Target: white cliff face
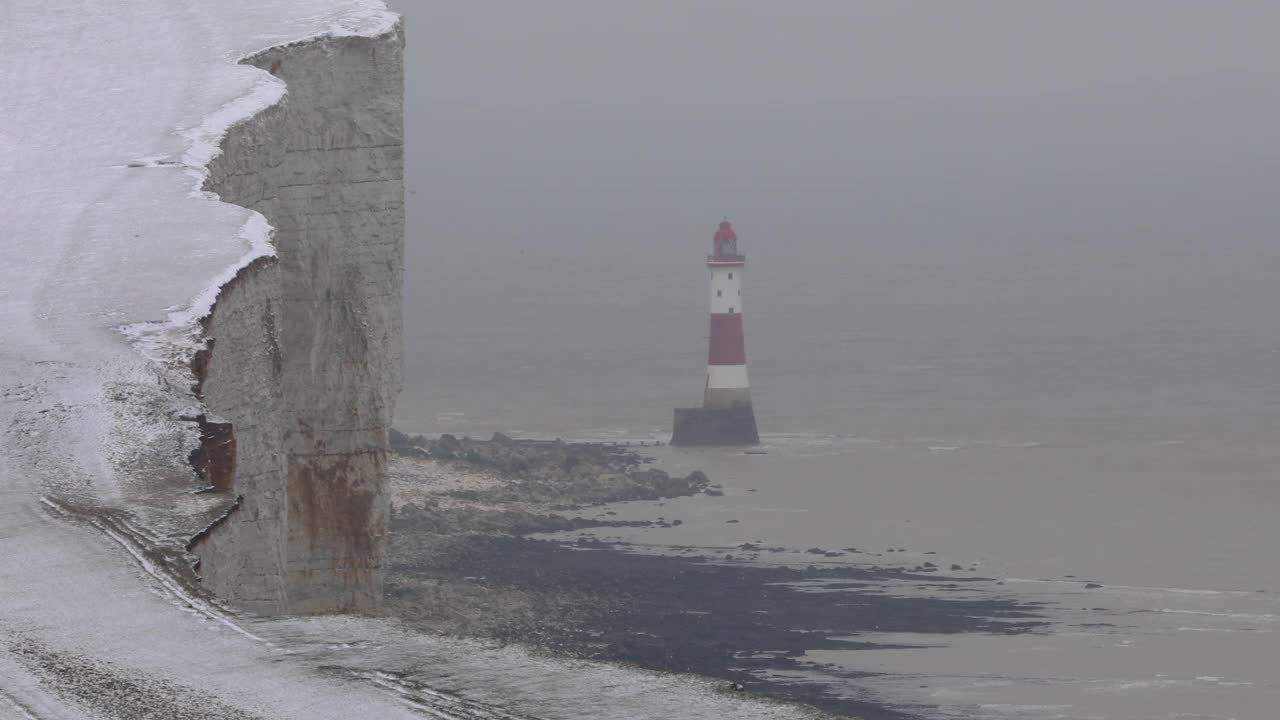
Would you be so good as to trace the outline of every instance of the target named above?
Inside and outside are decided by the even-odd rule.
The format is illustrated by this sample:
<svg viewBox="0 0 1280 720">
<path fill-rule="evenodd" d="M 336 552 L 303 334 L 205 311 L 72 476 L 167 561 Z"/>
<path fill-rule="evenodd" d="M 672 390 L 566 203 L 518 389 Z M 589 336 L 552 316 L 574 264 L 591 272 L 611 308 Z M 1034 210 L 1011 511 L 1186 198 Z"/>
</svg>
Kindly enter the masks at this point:
<svg viewBox="0 0 1280 720">
<path fill-rule="evenodd" d="M 274 229 L 275 259 L 247 266 L 222 292 L 207 323 L 208 360 L 201 391 L 210 412 L 230 422 L 235 441 L 232 492 L 242 497 L 242 506 L 196 545 L 205 582 L 220 596 L 260 612 L 362 611 L 376 607 L 380 596 L 387 509 L 384 476 L 386 437 L 399 387 L 403 229 L 402 100 L 402 37 L 398 27 L 373 37 L 327 37 L 267 50 L 246 61 L 286 81 L 287 93 L 278 104 L 233 128 L 224 142 L 224 153 L 211 163 L 207 187 L 224 199 L 262 212 Z"/>
</svg>

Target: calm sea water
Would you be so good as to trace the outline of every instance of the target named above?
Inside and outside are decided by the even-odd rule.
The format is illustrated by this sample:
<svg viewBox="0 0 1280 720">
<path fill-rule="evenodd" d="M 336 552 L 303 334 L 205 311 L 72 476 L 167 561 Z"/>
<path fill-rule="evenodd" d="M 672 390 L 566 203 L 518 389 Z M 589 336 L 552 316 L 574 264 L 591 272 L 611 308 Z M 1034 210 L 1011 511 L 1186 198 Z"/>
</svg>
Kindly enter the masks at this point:
<svg viewBox="0 0 1280 720">
<path fill-rule="evenodd" d="M 1280 710 L 1280 522 L 1280 392 L 1280 348 L 1272 310 L 1280 304 L 1280 245 L 1152 227 L 1111 227 L 1085 238 L 1053 232 L 1052 214 L 1007 211 L 1004 197 L 937 208 L 927 224 L 913 219 L 916 209 L 864 202 L 856 212 L 840 195 L 760 193 L 734 198 L 736 224 L 748 261 L 744 290 L 748 362 L 766 456 L 723 450 L 661 450 L 667 469 L 702 468 L 727 487 L 727 496 L 670 502 L 662 514 L 686 521 L 678 529 L 624 533 L 633 542 L 725 545 L 752 539 L 792 547 L 908 548 L 907 562 L 935 550 L 943 565 L 978 563 L 988 591 L 1046 602 L 1054 626 L 1046 636 L 928 638 L 928 648 L 820 658 L 886 674 L 850 686 L 848 691 L 900 703 L 936 705 L 940 717 L 1266 718 Z M 448 208 L 426 203 L 411 216 L 401 428 L 417 432 L 666 440 L 673 406 L 699 401 L 706 350 L 706 272 L 701 262 L 716 222 L 715 197 L 601 192 L 565 196 L 549 191 L 451 196 Z M 877 215 L 865 224 L 896 229 L 873 237 L 858 233 L 861 212 Z M 519 226 L 487 221 L 487 209 L 496 205 Z M 652 505 L 622 508 L 623 516 L 653 517 Z M 947 210 L 966 232 L 945 234 Z"/>
</svg>

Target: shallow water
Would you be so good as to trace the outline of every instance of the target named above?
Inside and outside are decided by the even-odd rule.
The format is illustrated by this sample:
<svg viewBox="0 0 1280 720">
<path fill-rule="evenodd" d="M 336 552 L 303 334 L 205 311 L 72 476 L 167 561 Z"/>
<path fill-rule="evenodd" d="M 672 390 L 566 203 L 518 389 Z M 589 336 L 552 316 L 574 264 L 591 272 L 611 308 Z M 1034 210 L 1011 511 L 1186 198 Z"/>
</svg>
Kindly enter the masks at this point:
<svg viewBox="0 0 1280 720">
<path fill-rule="evenodd" d="M 850 555 L 837 561 L 957 564 L 994 579 L 985 590 L 1045 602 L 1056 625 L 1047 635 L 1012 637 L 959 636 L 923 649 L 857 652 L 819 659 L 886 674 L 849 683 L 849 691 L 903 705 L 937 705 L 937 717 L 1247 718 L 1268 716 L 1280 697 L 1272 669 L 1280 664 L 1280 573 L 1271 559 L 1280 531 L 1272 519 L 1279 505 L 1280 411 L 1270 389 L 1279 351 L 1261 309 L 1280 301 L 1271 279 L 1280 262 L 1275 248 L 1241 239 L 1211 243 L 1165 241 L 978 243 L 910 247 L 826 238 L 801 254 L 741 222 L 749 263 L 744 291 L 748 353 L 765 454 L 664 448 L 655 453 L 670 472 L 704 468 L 727 494 L 621 508 L 621 517 L 682 519 L 680 528 L 605 532 L 639 543 L 732 546 L 749 540 L 801 549 L 855 547 L 881 556 Z M 406 431 L 665 441 L 672 406 L 698 401 L 705 350 L 702 238 L 658 234 L 642 244 L 626 230 L 608 247 L 577 224 L 532 251 L 529 239 L 483 232 L 483 242 L 410 245 L 406 385 L 397 423 Z"/>
<path fill-rule="evenodd" d="M 1102 717 L 1107 718 L 1264 717 L 1280 698 L 1280 687 L 1272 671 L 1280 657 L 1280 594 L 1259 547 L 1243 533 L 1221 532 L 1215 541 L 1232 562 L 1216 563 L 1176 513 L 1196 514 L 1194 498 L 1184 506 L 1165 502 L 1158 513 L 1125 510 L 1125 492 L 1054 490 L 1032 493 L 1020 486 L 1026 473 L 1002 472 L 1001 463 L 988 458 L 981 474 L 962 465 L 951 468 L 929 449 L 865 448 L 840 454 L 810 454 L 767 444 L 767 457 L 665 449 L 657 453 L 666 467 L 700 466 L 726 485 L 726 496 L 631 504 L 614 510 L 620 519 L 660 516 L 684 523 L 671 529 L 609 530 L 607 535 L 636 543 L 732 546 L 744 542 L 835 550 L 853 546 L 862 552 L 819 561 L 911 566 L 934 561 L 946 575 L 992 578 L 964 592 L 1009 597 L 1041 604 L 1053 624 L 1046 634 L 1010 636 L 863 635 L 859 640 L 924 646 L 919 649 L 809 654 L 813 662 L 836 662 L 851 669 L 885 674 L 851 682 L 849 692 L 895 704 L 938 704 L 937 717 Z M 813 555 L 764 555 L 763 561 L 814 562 Z M 1263 522 L 1263 510 L 1239 514 L 1240 523 Z M 938 592 L 896 584 L 885 589 L 890 593 Z"/>
</svg>

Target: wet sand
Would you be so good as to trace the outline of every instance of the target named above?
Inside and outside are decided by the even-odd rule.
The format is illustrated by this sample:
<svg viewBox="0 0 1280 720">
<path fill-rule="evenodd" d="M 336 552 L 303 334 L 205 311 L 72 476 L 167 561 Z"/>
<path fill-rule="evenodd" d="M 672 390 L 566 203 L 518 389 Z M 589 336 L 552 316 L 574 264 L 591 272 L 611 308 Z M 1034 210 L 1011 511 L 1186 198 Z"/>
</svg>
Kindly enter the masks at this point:
<svg viewBox="0 0 1280 720">
<path fill-rule="evenodd" d="M 656 555 L 639 546 L 604 542 L 584 536 L 573 539 L 532 539 L 531 533 L 636 524 L 550 512 L 549 507 L 582 507 L 569 492 L 544 495 L 523 492 L 518 509 L 476 504 L 482 486 L 490 498 L 501 488 L 528 487 L 520 478 L 477 467 L 476 487 L 459 494 L 468 463 L 399 457 L 392 462 L 397 489 L 390 550 L 386 611 L 421 630 L 531 645 L 576 657 L 632 664 L 651 670 L 697 673 L 740 685 L 743 691 L 813 706 L 835 714 L 887 720 L 916 717 L 916 711 L 848 695 L 849 680 L 860 674 L 808 659 L 807 655 L 818 651 L 897 649 L 904 647 L 859 641 L 862 633 L 910 633 L 927 635 L 1032 633 L 1046 625 L 1034 606 L 1003 598 L 977 599 L 967 590 L 983 580 L 970 574 L 953 578 L 931 564 L 910 569 L 828 564 L 814 551 L 815 564 L 800 568 L 769 562 L 770 549 L 747 544 L 737 548 L 682 548 Z M 888 585 L 905 581 L 929 587 L 929 593 L 908 597 L 887 593 Z M 431 501 L 433 487 L 443 502 Z M 651 525 L 669 525 L 655 517 Z"/>
</svg>

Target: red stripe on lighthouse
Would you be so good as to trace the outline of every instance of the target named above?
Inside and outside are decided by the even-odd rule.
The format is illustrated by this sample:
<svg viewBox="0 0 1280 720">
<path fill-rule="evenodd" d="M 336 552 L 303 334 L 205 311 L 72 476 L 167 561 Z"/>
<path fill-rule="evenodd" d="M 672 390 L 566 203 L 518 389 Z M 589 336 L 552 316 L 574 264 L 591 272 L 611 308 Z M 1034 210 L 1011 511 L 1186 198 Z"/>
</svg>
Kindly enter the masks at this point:
<svg viewBox="0 0 1280 720">
<path fill-rule="evenodd" d="M 745 365 L 745 351 L 742 314 L 711 314 L 710 333 L 709 365 Z"/>
</svg>

